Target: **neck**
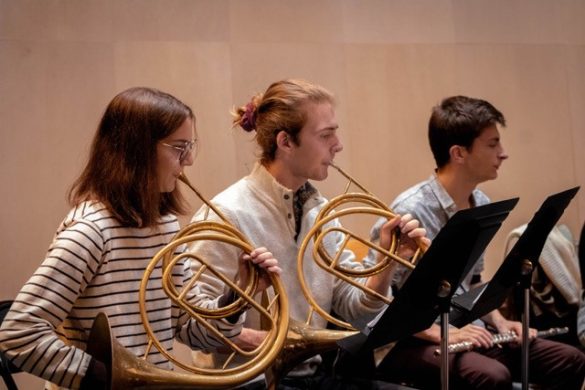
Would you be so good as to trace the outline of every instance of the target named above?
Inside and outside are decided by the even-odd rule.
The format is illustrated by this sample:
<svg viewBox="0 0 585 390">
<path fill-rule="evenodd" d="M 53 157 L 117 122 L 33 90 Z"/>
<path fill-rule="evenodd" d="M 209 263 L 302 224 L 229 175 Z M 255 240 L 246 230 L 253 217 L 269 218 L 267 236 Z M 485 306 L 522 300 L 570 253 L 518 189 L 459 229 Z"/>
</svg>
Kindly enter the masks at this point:
<svg viewBox="0 0 585 390">
<path fill-rule="evenodd" d="M 478 184 L 466 178 L 462 175 L 458 174 L 456 170 L 449 166 L 445 166 L 437 171 L 437 176 L 440 182 L 456 204 L 458 210 L 466 209 L 471 207 L 471 196 Z"/>
<path fill-rule="evenodd" d="M 262 163 L 267 170 L 275 179 L 279 183 L 285 187 L 290 189 L 295 193 L 300 187 L 306 183 L 307 179 L 303 178 L 296 177 L 283 163 L 278 160 L 276 160 L 266 163 Z"/>
</svg>

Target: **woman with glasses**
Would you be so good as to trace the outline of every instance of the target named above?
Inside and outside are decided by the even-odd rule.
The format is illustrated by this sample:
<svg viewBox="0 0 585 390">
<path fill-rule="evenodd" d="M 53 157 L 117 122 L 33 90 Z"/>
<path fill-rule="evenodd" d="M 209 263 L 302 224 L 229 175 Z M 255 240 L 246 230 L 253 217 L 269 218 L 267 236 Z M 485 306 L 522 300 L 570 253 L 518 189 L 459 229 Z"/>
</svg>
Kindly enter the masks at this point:
<svg viewBox="0 0 585 390">
<path fill-rule="evenodd" d="M 108 105 L 95 134 L 88 162 L 80 176 L 73 184 L 68 195 L 72 208 L 59 227 L 44 261 L 20 291 L 0 328 L 0 349 L 17 367 L 47 380 L 49 388 L 55 385 L 66 388 L 101 388 L 105 379 L 105 366 L 85 352 L 88 335 L 95 317 L 100 312 L 105 312 L 109 318 L 113 334 L 122 345 L 137 356 L 144 356 L 148 341 L 140 316 L 138 292 L 144 272 L 154 255 L 170 241 L 180 228 L 176 215 L 185 213 L 186 206 L 177 186 L 177 179 L 185 167 L 192 165 L 197 144 L 194 115 L 189 107 L 169 94 L 151 88 L 131 88 L 117 95 Z M 202 325 L 196 322 L 170 300 L 158 284 L 147 290 L 146 302 L 149 320 L 165 350 L 171 351 L 174 338 L 192 347 L 212 349 L 221 345 Z M 247 261 L 252 261 L 262 268 L 263 287 L 268 279 L 267 272 L 281 272 L 276 260 L 265 248 L 257 248 L 249 255 L 240 256 L 239 267 L 244 271 Z M 191 277 L 189 260 L 178 261 L 173 272 L 173 284 L 178 291 Z M 213 325 L 228 337 L 236 336 L 241 330 L 242 319 L 236 319 L 234 323 L 224 320 L 215 321 Z M 169 361 L 153 347 L 146 360 L 163 368 L 171 368 Z M 189 291 L 189 296 L 198 295 L 196 286 Z M 158 267 L 152 275 L 160 277 L 162 270 Z M 219 298 L 213 305 L 221 306 Z"/>
</svg>

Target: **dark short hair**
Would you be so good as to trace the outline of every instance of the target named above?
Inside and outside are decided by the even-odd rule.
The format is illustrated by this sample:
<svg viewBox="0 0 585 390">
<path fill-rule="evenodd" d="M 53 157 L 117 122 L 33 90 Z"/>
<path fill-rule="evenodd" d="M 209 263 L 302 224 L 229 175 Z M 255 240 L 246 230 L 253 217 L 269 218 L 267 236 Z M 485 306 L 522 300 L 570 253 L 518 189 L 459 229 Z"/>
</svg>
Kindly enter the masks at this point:
<svg viewBox="0 0 585 390">
<path fill-rule="evenodd" d="M 445 99 L 438 105 L 433 108 L 428 127 L 428 135 L 430 146 L 438 168 L 442 167 L 450 161 L 449 151 L 452 146 L 457 145 L 469 148 L 475 139 L 480 136 L 484 129 L 497 123 L 505 127 L 505 119 L 502 113 L 487 101 L 463 96 L 454 96 Z"/>
<path fill-rule="evenodd" d="M 87 200 L 99 200 L 124 224 L 135 227 L 142 227 L 154 224 L 164 215 L 171 213 L 184 213 L 186 208 L 178 187 L 171 193 L 161 193 L 157 175 L 157 143 L 170 135 L 180 127 L 187 118 L 195 119 L 192 110 L 186 105 L 171 95 L 152 88 L 136 87 L 124 91 L 115 96 L 105 110 L 93 140 L 88 162 L 80 176 L 73 184 L 68 195 L 69 201 L 73 206 Z"/>
</svg>

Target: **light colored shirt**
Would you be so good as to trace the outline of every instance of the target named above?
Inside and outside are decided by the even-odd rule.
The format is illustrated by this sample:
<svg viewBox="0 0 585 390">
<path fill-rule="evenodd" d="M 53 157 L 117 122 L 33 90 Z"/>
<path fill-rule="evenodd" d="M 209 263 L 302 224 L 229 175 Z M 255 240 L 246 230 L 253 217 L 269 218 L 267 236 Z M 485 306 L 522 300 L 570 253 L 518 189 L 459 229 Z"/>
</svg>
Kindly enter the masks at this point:
<svg viewBox="0 0 585 390">
<path fill-rule="evenodd" d="M 433 174 L 426 180 L 417 184 L 403 192 L 391 203 L 390 208 L 399 215 L 410 214 L 420 222 L 421 226 L 426 228 L 427 238 L 434 239 L 439 232 L 451 217 L 458 211 L 454 201 L 439 181 L 437 176 Z M 483 254 L 469 273 L 464 279 L 456 294 L 469 290 L 471 279 L 476 275 L 480 275 L 484 268 Z M 480 189 L 474 189 L 470 199 L 472 206 L 480 206 L 490 203 L 489 199 Z M 399 264 L 394 281 L 396 285 L 401 286 L 411 272 L 405 267 Z M 378 241 L 380 236 L 380 229 L 387 219 L 381 218 L 373 227 L 370 232 L 372 240 Z M 371 249 L 368 255 L 369 262 L 375 255 Z"/>
<path fill-rule="evenodd" d="M 305 201 L 298 238 L 295 239 L 296 234 L 293 200 L 293 191 L 279 184 L 263 165 L 257 163 L 249 176 L 243 178 L 213 198 L 212 202 L 238 230 L 244 233 L 254 247 L 264 246 L 274 255 L 283 271 L 281 276 L 289 302 L 290 317 L 301 322 L 306 322 L 309 311 L 309 306 L 302 290 L 297 272 L 297 257 L 302 241 L 315 223 L 317 215 L 327 201 L 317 190 Z M 364 327 L 385 305 L 381 301 L 346 283 L 321 269 L 312 259 L 312 241 L 305 252 L 303 266 L 307 285 L 317 303 L 327 312 L 333 310 L 347 321 L 351 322 L 357 327 Z M 240 250 L 234 247 L 215 242 L 196 242 L 191 248 L 212 264 L 219 271 L 230 278 L 234 278 L 238 269 L 237 262 Z M 201 299 L 215 299 L 223 290 L 223 284 L 218 278 L 206 273 L 201 279 Z M 339 231 L 327 235 L 323 242 L 324 247 L 331 255 L 335 253 L 343 238 Z M 352 251 L 342 251 L 340 262 L 344 267 L 361 268 L 362 264 L 355 262 Z M 260 329 L 258 319 L 250 310 L 244 325 L 254 329 Z M 322 328 L 326 327 L 326 320 L 314 314 L 311 323 L 313 327 Z M 192 221 L 202 220 L 207 212 L 207 206 L 203 206 L 195 216 Z M 220 220 L 213 212 L 209 212 L 208 220 Z M 339 221 L 333 220 L 324 227 L 339 226 Z M 194 272 L 199 270 L 198 264 L 193 262 Z M 303 374 L 309 374 L 314 367 L 306 370 Z"/>
</svg>

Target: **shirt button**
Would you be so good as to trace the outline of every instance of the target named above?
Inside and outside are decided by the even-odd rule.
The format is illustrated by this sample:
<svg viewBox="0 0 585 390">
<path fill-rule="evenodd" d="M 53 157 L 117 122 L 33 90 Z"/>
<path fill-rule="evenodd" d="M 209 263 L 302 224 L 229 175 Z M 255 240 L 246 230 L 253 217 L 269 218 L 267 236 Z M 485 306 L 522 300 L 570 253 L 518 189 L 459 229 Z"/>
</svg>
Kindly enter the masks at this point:
<svg viewBox="0 0 585 390">
<path fill-rule="evenodd" d="M 291 219 L 292 217 L 291 213 L 288 213 L 288 218 Z"/>
<path fill-rule="evenodd" d="M 288 194 L 285 194 L 284 197 L 284 199 L 288 200 L 290 198 Z"/>
</svg>

